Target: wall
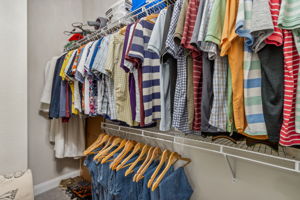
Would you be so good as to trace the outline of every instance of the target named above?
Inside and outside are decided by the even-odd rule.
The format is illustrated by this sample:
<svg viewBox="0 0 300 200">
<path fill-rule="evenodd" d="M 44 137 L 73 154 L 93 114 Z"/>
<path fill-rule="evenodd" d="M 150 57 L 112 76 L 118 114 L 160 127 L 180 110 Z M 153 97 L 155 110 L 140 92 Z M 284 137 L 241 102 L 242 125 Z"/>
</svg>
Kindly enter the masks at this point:
<svg viewBox="0 0 300 200">
<path fill-rule="evenodd" d="M 275 200 L 299 200 L 300 192 L 299 188 L 300 182 L 300 174 L 265 166 L 242 160 L 232 160 L 236 169 L 237 182 L 232 182 L 232 177 L 224 157 L 220 155 L 187 147 L 175 146 L 175 150 L 183 155 L 192 159 L 192 162 L 186 169 L 187 174 L 195 192 L 190 200 L 251 200 L 255 199 L 260 200 L 266 199 Z"/>
<path fill-rule="evenodd" d="M 83 12 L 83 20 L 86 24 L 87 21 L 95 21 L 97 17 L 105 17 L 105 13 L 114 3 L 118 1 L 119 0 L 82 0 Z"/>
<path fill-rule="evenodd" d="M 49 121 L 39 114 L 40 98 L 44 82 L 44 69 L 47 61 L 52 57 L 61 54 L 63 47 L 66 42 L 67 38 L 63 33 L 66 30 L 72 30 L 71 23 L 76 22 L 82 22 L 82 4 L 81 0 L 29 0 L 28 38 L 28 47 L 29 59 L 28 66 L 29 88 L 29 163 L 29 167 L 33 172 L 34 183 L 35 185 L 57 177 L 79 168 L 79 161 L 71 159 L 55 159 L 53 149 L 48 139 L 48 129 Z"/>
<path fill-rule="evenodd" d="M 0 25 L 1 29 L 0 34 L 0 41 L 2 48 L 0 48 L 1 68 L 0 91 L 0 97 L 1 101 L 0 106 L 0 161 L 0 174 L 26 169 L 28 164 L 27 161 L 28 156 L 27 145 L 27 50 L 27 0 L 17 0 L 13 1 L 9 0 L 0 0 Z"/>
<path fill-rule="evenodd" d="M 28 44 L 29 60 L 28 64 L 29 90 L 29 165 L 33 172 L 34 184 L 36 185 L 67 173 L 79 168 L 79 162 L 71 159 L 55 159 L 52 145 L 48 142 L 48 131 L 49 121 L 39 114 L 39 101 L 43 86 L 44 74 L 44 70 L 46 63 L 52 56 L 59 55 L 62 51 L 67 38 L 63 33 L 66 30 L 71 30 L 71 23 L 76 22 L 82 22 L 86 23 L 87 20 L 94 20 L 99 16 L 104 16 L 105 11 L 117 0 L 110 1 L 90 0 L 29 0 L 28 7 L 29 14 L 28 18 Z"/>
</svg>

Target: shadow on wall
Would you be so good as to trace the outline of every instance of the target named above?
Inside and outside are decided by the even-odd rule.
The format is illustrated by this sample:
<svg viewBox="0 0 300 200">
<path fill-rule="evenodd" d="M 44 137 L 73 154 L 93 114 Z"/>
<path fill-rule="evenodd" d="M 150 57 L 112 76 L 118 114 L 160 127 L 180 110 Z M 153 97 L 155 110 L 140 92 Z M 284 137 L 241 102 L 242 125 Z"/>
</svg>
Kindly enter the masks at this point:
<svg viewBox="0 0 300 200">
<path fill-rule="evenodd" d="M 78 162 L 78 167 L 79 165 L 79 159 L 69 158 L 65 158 L 61 159 L 55 158 L 56 162 L 56 169 L 58 173 L 62 173 L 63 172 L 65 168 L 70 168 L 68 169 L 72 168 L 76 169 L 78 168 L 74 168 L 74 164 L 75 166 Z"/>
</svg>

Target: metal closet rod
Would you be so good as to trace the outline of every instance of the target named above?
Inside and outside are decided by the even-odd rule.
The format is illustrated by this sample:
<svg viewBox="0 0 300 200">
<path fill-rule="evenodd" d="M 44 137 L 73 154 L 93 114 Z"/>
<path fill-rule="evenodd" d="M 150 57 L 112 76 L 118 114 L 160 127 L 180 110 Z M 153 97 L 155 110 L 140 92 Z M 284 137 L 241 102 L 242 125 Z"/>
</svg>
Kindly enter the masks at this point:
<svg viewBox="0 0 300 200">
<path fill-rule="evenodd" d="M 108 24 L 100 30 L 98 30 L 80 40 L 75 42 L 72 46 L 65 49 L 65 51 L 68 51 L 76 49 L 85 44 L 91 41 L 97 40 L 98 39 L 113 32 L 118 30 L 123 27 L 127 25 L 129 19 L 131 23 L 132 22 L 135 22 L 138 18 L 138 16 L 147 16 L 155 12 L 157 12 L 163 9 L 166 5 L 170 5 L 174 4 L 177 0 L 163 0 L 153 4 L 153 2 L 158 1 L 156 0 L 152 0 L 143 6 L 134 11 L 133 11 L 129 13 L 123 17 L 109 24 Z"/>
<path fill-rule="evenodd" d="M 240 159 L 272 167 L 276 168 L 290 171 L 300 173 L 300 160 L 298 160 L 276 156 L 264 153 L 257 152 L 253 151 L 225 145 L 216 143 L 210 142 L 194 139 L 187 138 L 180 136 L 167 134 L 151 131 L 122 126 L 116 125 L 111 123 L 101 122 L 101 128 L 105 130 L 109 130 L 136 136 L 157 140 L 163 142 L 171 143 L 188 147 L 202 150 L 219 154 L 223 155 L 230 171 L 232 176 L 233 182 L 237 182 L 236 176 L 236 172 L 229 158 L 233 158 Z M 226 150 L 234 150 L 240 152 L 246 153 L 249 155 L 263 156 L 270 159 L 275 160 L 283 161 L 287 163 L 293 164 L 293 168 L 291 168 L 272 163 L 271 162 L 263 161 L 257 159 L 244 156 L 227 152 Z M 200 146 L 192 144 L 185 144 L 184 141 L 188 141 L 195 142 L 202 144 L 209 147 Z M 218 150 L 211 148 L 207 148 L 210 147 L 218 147 Z M 149 134 L 153 134 L 156 136 L 147 135 Z M 134 131 L 136 132 L 131 132 L 131 130 Z"/>
</svg>

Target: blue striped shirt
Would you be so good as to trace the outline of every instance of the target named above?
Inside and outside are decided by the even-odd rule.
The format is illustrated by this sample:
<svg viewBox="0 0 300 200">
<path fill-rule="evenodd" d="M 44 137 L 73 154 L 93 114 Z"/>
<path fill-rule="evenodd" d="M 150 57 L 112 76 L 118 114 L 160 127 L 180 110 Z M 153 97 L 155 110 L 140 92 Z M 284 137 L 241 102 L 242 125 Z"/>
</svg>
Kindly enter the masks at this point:
<svg viewBox="0 0 300 200">
<path fill-rule="evenodd" d="M 160 58 L 158 54 L 147 49 L 148 44 L 152 31 L 154 27 L 154 23 L 142 19 L 137 25 L 133 35 L 132 42 L 128 56 L 138 60 L 138 68 L 142 73 L 142 87 L 143 103 L 144 110 L 142 111 L 145 115 L 144 121 L 145 125 L 150 124 L 154 121 L 152 120 L 160 119 L 160 110 L 161 112 L 160 103 Z"/>
</svg>

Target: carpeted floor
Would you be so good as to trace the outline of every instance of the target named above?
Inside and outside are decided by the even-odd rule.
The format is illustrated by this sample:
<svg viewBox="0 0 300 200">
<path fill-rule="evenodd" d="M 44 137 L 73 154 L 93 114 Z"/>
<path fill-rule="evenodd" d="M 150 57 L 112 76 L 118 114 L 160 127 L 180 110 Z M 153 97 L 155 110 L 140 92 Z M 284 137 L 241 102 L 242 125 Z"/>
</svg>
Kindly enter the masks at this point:
<svg viewBox="0 0 300 200">
<path fill-rule="evenodd" d="M 68 198 L 62 190 L 58 188 L 56 188 L 41 194 L 35 197 L 35 200 L 70 200 L 70 198 Z"/>
</svg>

